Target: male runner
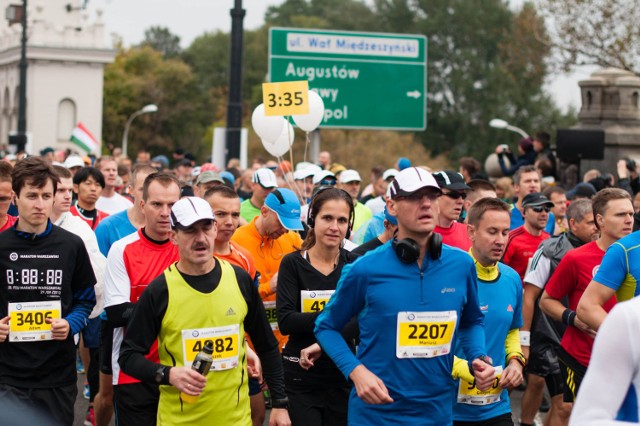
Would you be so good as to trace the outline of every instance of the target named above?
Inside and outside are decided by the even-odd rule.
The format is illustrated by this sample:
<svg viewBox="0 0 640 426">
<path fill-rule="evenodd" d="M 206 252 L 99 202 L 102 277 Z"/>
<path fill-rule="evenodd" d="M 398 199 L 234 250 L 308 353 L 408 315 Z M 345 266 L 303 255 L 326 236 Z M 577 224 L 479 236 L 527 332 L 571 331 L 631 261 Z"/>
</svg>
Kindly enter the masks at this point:
<svg viewBox="0 0 640 426">
<path fill-rule="evenodd" d="M 94 285 L 96 281 L 85 245 L 79 237 L 52 224 L 50 220 L 58 178 L 51 166 L 39 157 L 30 157 L 18 162 L 12 172 L 12 186 L 20 216 L 14 227 L 3 232 L 0 241 L 0 274 L 4 278 L 0 288 L 0 395 L 7 399 L 20 402 L 28 401 L 31 406 L 45 409 L 61 424 L 72 425 L 74 416 L 74 405 L 77 393 L 76 353 L 73 335 L 81 331 L 95 303 Z"/>
<path fill-rule="evenodd" d="M 250 252 L 254 259 L 256 268 L 260 275 L 259 284 L 259 293 L 267 310 L 275 313 L 275 305 L 278 271 L 282 258 L 302 246 L 302 238 L 294 231 L 303 229 L 300 219 L 300 204 L 294 192 L 285 188 L 275 190 L 269 194 L 260 210 L 260 215 L 256 217 L 249 223 L 237 229 L 233 236 L 232 240 Z M 281 335 L 277 328 L 277 322 L 271 322 L 272 328 L 279 342 L 279 348 L 283 347 L 287 340 L 286 336 Z"/>
<path fill-rule="evenodd" d="M 387 192 L 387 208 L 398 220 L 397 241 L 388 243 L 362 257 L 343 273 L 336 291 L 316 322 L 315 335 L 323 350 L 354 384 L 349 403 L 349 421 L 351 425 L 394 424 L 446 426 L 452 424 L 452 402 L 455 396 L 455 388 L 451 376 L 456 339 L 460 339 L 480 390 L 489 388 L 494 378 L 494 368 L 487 363 L 482 313 L 478 304 L 476 273 L 471 257 L 457 249 L 434 243 L 435 214 L 433 206 L 441 192 L 432 175 L 420 168 L 410 167 L 398 173 Z M 360 330 L 360 342 L 357 355 L 353 354 L 341 334 L 342 329 L 352 317 L 357 317 Z"/>
<path fill-rule="evenodd" d="M 97 169 L 93 167 L 85 167 L 76 172 L 73 178 L 73 189 L 77 196 L 77 200 L 76 204 L 70 207 L 71 214 L 80 218 L 86 222 L 92 230 L 95 230 L 99 223 L 109 215 L 96 207 L 96 203 L 100 195 L 101 190 L 105 187 L 105 181 L 101 172 Z"/>
<path fill-rule="evenodd" d="M 510 206 L 498 198 L 484 198 L 477 201 L 468 212 L 468 231 L 472 245 L 470 253 L 475 262 L 478 279 L 478 294 L 480 309 L 484 312 L 485 326 L 489 332 L 485 334 L 487 351 L 497 369 L 502 371 L 489 390 L 483 392 L 477 389 L 462 351 L 458 351 L 458 357 L 454 365 L 454 377 L 460 377 L 458 385 L 457 401 L 454 405 L 454 425 L 459 426 L 513 426 L 508 391 L 522 384 L 525 359 L 521 351 L 519 339 L 519 328 L 522 324 L 522 286 L 518 275 L 513 269 L 499 262 L 505 249 L 509 233 L 510 213 Z"/>
<path fill-rule="evenodd" d="M 118 360 L 122 338 L 129 323 L 136 303 L 146 286 L 169 265 L 178 259 L 178 249 L 169 240 L 171 206 L 181 197 L 179 183 L 175 175 L 163 171 L 148 175 L 144 182 L 142 199 L 140 204 L 145 217 L 145 226 L 136 232 L 116 242 L 112 247 L 107 258 L 107 272 L 105 276 L 105 309 L 108 321 L 114 328 L 112 358 L 115 412 L 118 426 L 131 425 L 135 426 L 155 424 L 159 394 L 158 386 L 150 383 L 143 383 L 122 372 Z M 158 359 L 157 347 L 153 346 L 147 356 L 156 363 Z"/>
<path fill-rule="evenodd" d="M 118 174 L 117 162 L 113 157 L 105 156 L 100 158 L 95 162 L 95 167 L 100 170 L 104 177 L 104 185 L 99 199 L 96 204 L 97 208 L 109 214 L 114 214 L 131 207 L 132 203 L 126 198 L 119 194 L 116 190 Z"/>
<path fill-rule="evenodd" d="M 288 401 L 284 392 L 283 372 L 276 341 L 271 332 L 259 295 L 251 277 L 243 269 L 212 257 L 216 231 L 216 227 L 210 205 L 205 200 L 195 197 L 182 198 L 173 206 L 171 214 L 171 241 L 179 248 L 180 260 L 167 268 L 162 275 L 155 279 L 141 296 L 124 341 L 120 361 L 125 371 L 153 385 L 160 385 L 160 400 L 157 416 L 158 424 L 245 424 L 250 422 L 247 381 L 245 376 L 246 362 L 244 331 L 249 333 L 263 362 L 265 375 L 273 397 L 270 425 L 291 425 L 286 409 Z M 194 357 L 207 340 L 212 342 L 215 355 L 211 371 L 205 377 L 191 368 Z M 154 362 L 145 356 L 157 340 L 160 359 Z M 199 397 L 195 403 L 186 403 L 184 395 Z"/>
<path fill-rule="evenodd" d="M 598 269 L 606 250 L 616 241 L 631 233 L 632 229 L 627 220 L 626 212 L 633 209 L 631 198 L 628 192 L 618 188 L 607 188 L 598 192 L 592 199 L 594 217 L 600 233 L 599 239 L 576 249 L 568 252 L 547 285 L 540 301 L 541 308 L 554 319 L 567 325 L 558 355 L 563 365 L 562 374 L 565 382 L 564 401 L 568 403 L 574 402 L 590 360 L 595 332 L 576 317 L 575 310 L 584 291 Z M 616 301 L 613 296 L 602 307 L 607 313 L 615 305 Z M 568 297 L 568 308 L 561 302 Z"/>
</svg>

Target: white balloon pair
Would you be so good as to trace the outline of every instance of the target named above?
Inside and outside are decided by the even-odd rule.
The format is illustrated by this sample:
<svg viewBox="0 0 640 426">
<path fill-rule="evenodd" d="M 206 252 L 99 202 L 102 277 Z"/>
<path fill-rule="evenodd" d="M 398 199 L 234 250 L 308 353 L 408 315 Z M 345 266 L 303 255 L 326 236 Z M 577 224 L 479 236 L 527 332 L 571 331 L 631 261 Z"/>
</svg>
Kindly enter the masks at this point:
<svg viewBox="0 0 640 426">
<path fill-rule="evenodd" d="M 294 131 L 293 127 L 287 119 L 281 116 L 265 116 L 264 104 L 260 104 L 254 110 L 252 116 L 252 125 L 254 130 L 260 138 L 265 149 L 272 155 L 276 157 L 282 156 L 289 150 L 293 143 L 294 139 Z M 308 114 L 292 116 L 297 126 L 306 132 L 310 132 L 316 129 L 322 121 L 324 114 L 324 103 L 322 99 L 315 91 L 309 90 L 308 94 L 309 112 Z"/>
</svg>

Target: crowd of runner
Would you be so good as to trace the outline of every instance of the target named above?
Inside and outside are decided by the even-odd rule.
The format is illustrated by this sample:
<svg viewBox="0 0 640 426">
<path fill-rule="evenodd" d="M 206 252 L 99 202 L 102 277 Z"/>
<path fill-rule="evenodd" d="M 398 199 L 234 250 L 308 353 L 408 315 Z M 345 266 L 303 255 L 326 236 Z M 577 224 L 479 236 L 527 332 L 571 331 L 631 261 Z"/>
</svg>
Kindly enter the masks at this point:
<svg viewBox="0 0 640 426">
<path fill-rule="evenodd" d="M 457 170 L 433 170 L 401 156 L 392 168 L 372 167 L 368 176 L 331 160 L 330 152 L 321 152 L 316 163 L 256 160 L 244 171 L 234 159 L 222 171 L 211 163 L 197 164 L 193 157 L 178 148 L 170 158 L 140 150 L 134 162 L 117 152 L 97 158 L 45 149 L 38 156 L 6 155 L 0 162 L 0 401 L 6 424 L 73 425 L 76 398 L 89 399 L 84 425 L 155 425 L 263 424 L 268 412 L 271 425 L 371 425 L 498 426 L 539 424 L 546 393 L 551 397 L 544 425 L 604 425 L 640 423 L 636 383 L 640 383 L 640 352 L 634 343 L 640 323 L 637 306 L 640 239 L 640 182 L 635 161 L 621 158 L 614 173 L 589 169 L 578 181 L 566 165 L 560 166 L 549 147 L 549 134 L 519 140 L 516 156 L 502 144 L 495 151 L 502 178 L 488 178 L 477 159 L 463 157 Z M 509 395 L 513 389 L 524 388 L 520 413 L 512 413 Z M 212 353 L 211 368 L 204 376 L 196 370 L 204 349 Z M 87 379 L 81 396 L 76 384 L 79 371 Z"/>
</svg>

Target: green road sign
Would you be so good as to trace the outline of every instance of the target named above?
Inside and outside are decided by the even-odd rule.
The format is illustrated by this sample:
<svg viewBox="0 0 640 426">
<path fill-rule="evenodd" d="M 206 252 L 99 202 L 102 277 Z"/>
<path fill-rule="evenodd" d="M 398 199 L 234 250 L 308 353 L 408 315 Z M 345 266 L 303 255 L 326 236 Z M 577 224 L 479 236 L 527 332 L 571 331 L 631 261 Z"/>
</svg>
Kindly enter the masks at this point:
<svg viewBox="0 0 640 426">
<path fill-rule="evenodd" d="M 293 81 L 305 79 L 309 81 L 309 88 L 318 92 L 325 104 L 325 116 L 320 126 L 330 128 L 391 129 L 396 130 L 424 130 L 426 126 L 426 67 L 427 39 L 421 35 L 412 35 L 297 29 L 272 27 L 270 31 L 269 54 L 269 73 L 271 82 Z"/>
</svg>

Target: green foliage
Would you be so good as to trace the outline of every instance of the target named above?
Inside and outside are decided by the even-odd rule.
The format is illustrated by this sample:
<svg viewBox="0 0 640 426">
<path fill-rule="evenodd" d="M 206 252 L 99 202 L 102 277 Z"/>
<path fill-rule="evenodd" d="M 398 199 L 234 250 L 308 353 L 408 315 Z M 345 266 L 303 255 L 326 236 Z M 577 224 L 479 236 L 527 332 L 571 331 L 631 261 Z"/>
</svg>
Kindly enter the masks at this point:
<svg viewBox="0 0 640 426">
<path fill-rule="evenodd" d="M 104 87 L 104 115 L 103 138 L 105 144 L 121 145 L 121 140 L 126 122 L 131 115 L 145 105 L 152 103 L 158 105 L 158 112 L 150 114 L 145 114 L 135 119 L 130 128 L 128 140 L 130 156 L 142 147 L 151 150 L 153 154 L 167 153 L 179 146 L 198 155 L 204 155 L 200 140 L 207 126 L 214 116 L 214 107 L 198 88 L 194 75 L 189 66 L 179 59 L 164 59 L 161 53 L 147 46 L 120 51 L 114 62 L 105 68 Z"/>
<path fill-rule="evenodd" d="M 171 33 L 169 29 L 165 27 L 153 26 L 146 30 L 145 29 L 144 40 L 140 46 L 148 46 L 158 51 L 162 52 L 165 58 L 174 58 L 180 55 L 181 51 L 180 42 L 180 37 Z"/>
</svg>

